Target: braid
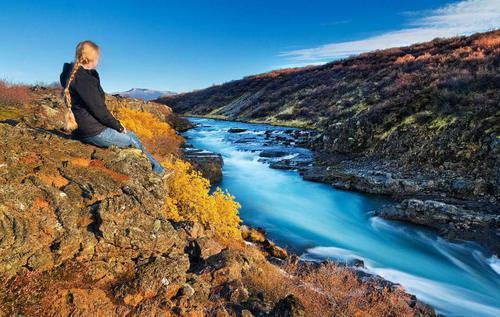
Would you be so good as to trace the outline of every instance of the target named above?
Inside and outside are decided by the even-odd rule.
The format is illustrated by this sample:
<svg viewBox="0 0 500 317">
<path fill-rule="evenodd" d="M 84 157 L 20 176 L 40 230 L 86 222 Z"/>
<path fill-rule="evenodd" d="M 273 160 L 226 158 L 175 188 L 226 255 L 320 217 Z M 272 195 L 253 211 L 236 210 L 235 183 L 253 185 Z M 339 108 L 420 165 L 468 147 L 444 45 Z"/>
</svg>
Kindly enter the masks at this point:
<svg viewBox="0 0 500 317">
<path fill-rule="evenodd" d="M 65 102 L 67 107 L 70 108 L 71 108 L 71 101 L 70 86 L 75 76 L 77 71 L 81 64 L 80 60 L 78 58 L 75 62 L 69 77 L 68 81 L 64 90 Z"/>
<path fill-rule="evenodd" d="M 72 82 L 79 67 L 80 67 L 81 63 L 78 58 L 76 60 L 67 83 L 64 89 L 64 96 L 66 107 L 64 114 L 64 124 L 65 122 L 64 130 L 68 131 L 72 131 L 77 129 L 78 125 L 71 109 L 71 97 L 69 89 Z"/>
</svg>

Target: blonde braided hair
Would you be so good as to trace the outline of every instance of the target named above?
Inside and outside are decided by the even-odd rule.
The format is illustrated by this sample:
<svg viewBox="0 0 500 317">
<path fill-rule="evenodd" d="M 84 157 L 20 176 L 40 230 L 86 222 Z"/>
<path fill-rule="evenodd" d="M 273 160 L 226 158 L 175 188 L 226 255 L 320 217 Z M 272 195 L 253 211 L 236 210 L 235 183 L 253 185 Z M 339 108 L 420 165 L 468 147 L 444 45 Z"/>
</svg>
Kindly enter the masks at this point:
<svg viewBox="0 0 500 317">
<path fill-rule="evenodd" d="M 79 43 L 76 48 L 75 57 L 75 61 L 66 85 L 63 90 L 64 98 L 66 106 L 65 116 L 65 131 L 72 131 L 77 128 L 77 124 L 73 113 L 71 109 L 71 101 L 70 86 L 80 66 L 94 61 L 98 58 L 99 54 L 99 47 L 92 41 L 87 40 Z"/>
</svg>

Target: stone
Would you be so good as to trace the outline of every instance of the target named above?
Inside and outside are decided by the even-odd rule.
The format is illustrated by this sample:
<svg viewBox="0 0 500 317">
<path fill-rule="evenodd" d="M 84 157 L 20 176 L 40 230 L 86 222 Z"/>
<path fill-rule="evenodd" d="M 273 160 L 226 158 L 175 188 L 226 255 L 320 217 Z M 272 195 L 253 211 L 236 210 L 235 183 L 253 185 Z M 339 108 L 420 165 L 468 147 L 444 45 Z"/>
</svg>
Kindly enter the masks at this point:
<svg viewBox="0 0 500 317">
<path fill-rule="evenodd" d="M 203 176 L 209 180 L 212 185 L 219 184 L 222 180 L 222 172 L 223 160 L 221 155 L 219 154 L 206 151 L 203 151 L 191 148 L 185 148 L 183 152 L 183 157 L 192 164 L 195 168 L 201 172 Z"/>
<path fill-rule="evenodd" d="M 304 307 L 297 297 L 291 294 L 286 297 L 278 302 L 273 309 L 270 314 L 270 316 L 277 317 L 301 317 L 305 316 L 305 312 Z"/>
<path fill-rule="evenodd" d="M 496 234 L 500 229 L 500 215 L 495 213 L 479 212 L 472 211 L 460 206 L 435 200 L 424 200 L 413 198 L 404 200 L 398 204 L 386 205 L 376 212 L 379 216 L 388 219 L 401 220 L 427 226 L 437 230 L 450 239 L 472 239 L 477 241 L 488 247 L 494 252 L 500 252 L 500 237 Z"/>
<path fill-rule="evenodd" d="M 227 130 L 229 131 L 227 132 L 232 133 L 240 133 L 245 132 L 248 130 L 244 128 L 231 128 Z"/>
<path fill-rule="evenodd" d="M 263 230 L 252 228 L 247 227 L 249 226 L 243 225 L 240 228 L 241 233 L 243 238 L 244 239 L 251 242 L 258 243 L 263 243 L 266 239 L 265 233 Z"/>
<path fill-rule="evenodd" d="M 289 152 L 277 150 L 265 150 L 260 153 L 259 154 L 260 157 L 273 158 L 281 157 L 285 156 L 289 154 Z"/>
</svg>

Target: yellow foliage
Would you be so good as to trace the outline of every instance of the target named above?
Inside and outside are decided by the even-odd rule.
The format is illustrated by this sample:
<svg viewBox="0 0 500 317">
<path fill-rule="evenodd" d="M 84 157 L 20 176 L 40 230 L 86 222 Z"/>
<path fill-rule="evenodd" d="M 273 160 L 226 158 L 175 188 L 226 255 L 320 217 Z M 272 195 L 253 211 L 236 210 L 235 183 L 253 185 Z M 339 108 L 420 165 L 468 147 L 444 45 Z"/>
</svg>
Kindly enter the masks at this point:
<svg viewBox="0 0 500 317">
<path fill-rule="evenodd" d="M 168 185 L 169 191 L 165 206 L 167 217 L 174 220 L 191 220 L 201 223 L 204 227 L 213 229 L 216 234 L 221 238 L 242 238 L 238 228 L 240 223 L 238 212 L 240 204 L 235 201 L 233 196 L 219 188 L 210 194 L 210 185 L 208 180 L 206 179 L 187 162 L 179 159 L 173 158 L 162 163 L 165 168 L 173 171 L 174 175 L 168 178 Z"/>
<path fill-rule="evenodd" d="M 183 141 L 182 137 L 178 135 L 174 129 L 170 127 L 168 123 L 161 121 L 152 114 L 148 112 L 141 111 L 124 108 L 116 109 L 116 115 L 123 125 L 128 129 L 134 131 L 145 145 L 146 148 L 154 154 L 164 157 L 169 154 L 178 152 L 179 148 Z"/>
<path fill-rule="evenodd" d="M 171 128 L 169 124 L 158 119 L 152 113 L 124 108 L 115 109 L 116 115 L 124 126 L 136 133 L 149 151 L 153 154 L 162 157 L 162 164 L 167 170 L 171 170 L 174 174 L 167 179 L 168 193 L 165 203 L 166 216 L 173 220 L 191 220 L 201 223 L 204 227 L 213 229 L 217 236 L 221 238 L 241 238 L 239 228 L 240 220 L 238 213 L 240 206 L 229 193 L 223 192 L 219 187 L 211 194 L 209 181 L 205 178 L 188 163 L 172 155 L 178 153 L 180 145 L 183 141 L 182 137 L 176 134 L 175 130 Z"/>
</svg>

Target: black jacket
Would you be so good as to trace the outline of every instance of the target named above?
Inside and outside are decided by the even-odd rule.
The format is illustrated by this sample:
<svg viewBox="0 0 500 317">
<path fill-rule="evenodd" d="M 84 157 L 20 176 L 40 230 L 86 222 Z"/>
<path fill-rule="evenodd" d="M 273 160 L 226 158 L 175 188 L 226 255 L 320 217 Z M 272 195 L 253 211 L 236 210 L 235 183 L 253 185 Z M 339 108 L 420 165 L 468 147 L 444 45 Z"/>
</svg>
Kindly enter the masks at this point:
<svg viewBox="0 0 500 317">
<path fill-rule="evenodd" d="M 84 137 L 96 135 L 107 127 L 114 129 L 122 133 L 124 128 L 116 118 L 110 113 L 105 104 L 105 94 L 100 84 L 100 79 L 96 69 L 88 70 L 80 66 L 76 73 L 74 78 L 70 85 L 71 104 L 71 108 L 75 117 L 78 127 L 74 132 L 75 137 Z M 63 87 L 66 87 L 73 65 L 65 62 L 60 78 L 60 82 Z"/>
</svg>

